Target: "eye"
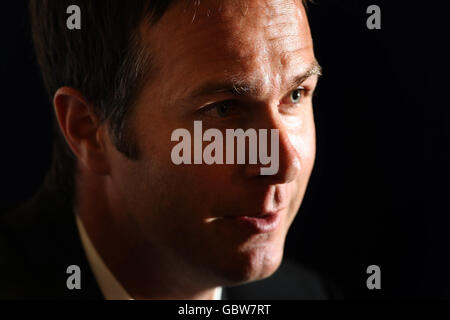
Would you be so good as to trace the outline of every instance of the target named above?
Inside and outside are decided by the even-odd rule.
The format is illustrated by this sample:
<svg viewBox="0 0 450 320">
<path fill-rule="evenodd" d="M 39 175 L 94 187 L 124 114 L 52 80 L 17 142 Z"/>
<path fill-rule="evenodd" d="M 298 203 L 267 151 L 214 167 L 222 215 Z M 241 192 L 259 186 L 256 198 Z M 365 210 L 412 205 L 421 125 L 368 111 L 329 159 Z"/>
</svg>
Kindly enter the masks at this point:
<svg viewBox="0 0 450 320">
<path fill-rule="evenodd" d="M 290 97 L 290 103 L 295 104 L 301 103 L 300 102 L 301 100 L 304 92 L 306 88 L 300 87 L 291 92 Z"/>
<path fill-rule="evenodd" d="M 231 113 L 231 109 L 232 109 L 229 104 L 225 103 L 218 104 L 215 108 L 217 112 L 217 114 L 221 117 L 227 117 Z"/>
<path fill-rule="evenodd" d="M 235 116 L 239 113 L 238 109 L 234 102 L 235 101 L 222 101 L 224 102 L 214 103 L 204 108 L 203 113 L 210 117 L 229 118 Z"/>
</svg>

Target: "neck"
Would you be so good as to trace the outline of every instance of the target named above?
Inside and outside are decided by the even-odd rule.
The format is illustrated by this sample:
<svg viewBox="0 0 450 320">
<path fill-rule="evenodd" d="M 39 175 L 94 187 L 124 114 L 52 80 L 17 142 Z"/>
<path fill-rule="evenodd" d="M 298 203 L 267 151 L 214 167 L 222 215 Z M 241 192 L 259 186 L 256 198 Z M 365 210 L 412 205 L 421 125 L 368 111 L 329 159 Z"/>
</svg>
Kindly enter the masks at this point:
<svg viewBox="0 0 450 320">
<path fill-rule="evenodd" d="M 132 298 L 136 299 L 205 300 L 214 299 L 216 286 L 204 284 L 204 279 L 197 277 L 195 271 L 177 257 L 166 252 L 170 251 L 151 244 L 142 239 L 133 221 L 122 206 L 108 202 L 112 198 L 104 191 L 107 184 L 101 181 L 97 183 L 86 183 L 81 178 L 77 184 L 76 210 L 90 240 L 103 262 Z"/>
</svg>

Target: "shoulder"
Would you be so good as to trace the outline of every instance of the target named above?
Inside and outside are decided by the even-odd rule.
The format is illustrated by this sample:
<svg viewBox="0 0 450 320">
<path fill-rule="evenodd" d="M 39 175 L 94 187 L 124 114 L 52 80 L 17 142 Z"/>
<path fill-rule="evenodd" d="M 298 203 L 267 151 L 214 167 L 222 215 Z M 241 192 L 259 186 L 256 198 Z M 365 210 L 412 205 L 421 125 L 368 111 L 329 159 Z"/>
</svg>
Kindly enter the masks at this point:
<svg viewBox="0 0 450 320">
<path fill-rule="evenodd" d="M 35 232 L 31 227 L 30 220 L 33 218 L 31 212 L 28 212 L 30 203 L 26 203 L 19 206 L 6 212 L 1 213 L 0 220 L 0 282 L 2 285 L 0 288 L 0 299 L 14 299 L 26 296 L 26 288 L 30 281 L 30 273 L 28 270 L 32 265 L 33 256 L 27 243 L 30 243 L 34 237 Z"/>
<path fill-rule="evenodd" d="M 13 210 L 0 214 L 0 299 L 55 299 L 88 298 L 92 295 L 97 296 L 96 284 L 93 280 L 79 238 L 72 209 L 58 202 L 57 196 L 46 193 L 41 190 L 30 200 Z M 71 265 L 78 265 L 84 273 L 82 280 L 86 289 L 79 292 L 72 292 L 67 289 L 66 281 L 68 276 L 67 269 Z"/>
</svg>

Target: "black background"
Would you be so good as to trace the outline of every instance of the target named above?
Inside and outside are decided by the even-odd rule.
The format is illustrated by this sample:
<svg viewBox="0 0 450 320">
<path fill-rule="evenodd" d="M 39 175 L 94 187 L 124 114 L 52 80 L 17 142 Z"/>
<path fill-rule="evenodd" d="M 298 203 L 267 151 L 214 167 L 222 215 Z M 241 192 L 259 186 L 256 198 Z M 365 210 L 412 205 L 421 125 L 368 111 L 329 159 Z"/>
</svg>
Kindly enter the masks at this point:
<svg viewBox="0 0 450 320">
<path fill-rule="evenodd" d="M 317 57 L 324 71 L 315 100 L 315 112 L 317 131 L 317 160 L 303 204 L 288 236 L 286 256 L 297 260 L 335 282 L 345 298 L 450 298 L 450 236 L 448 230 L 450 223 L 449 197 L 450 117 L 448 52 L 450 9 L 446 1 L 317 1 L 308 8 Z M 0 209 L 6 209 L 31 196 L 40 184 L 50 164 L 52 111 L 42 83 L 31 45 L 26 1 L 15 1 L 0 8 L 1 38 L 0 66 L 1 84 L 0 138 L 2 150 L 0 160 L 1 176 Z M 381 7 L 382 30 L 368 30 L 366 26 L 366 8 L 373 3 Z M 381 268 L 381 290 L 368 290 L 366 286 L 366 268 L 373 263 Z"/>
</svg>

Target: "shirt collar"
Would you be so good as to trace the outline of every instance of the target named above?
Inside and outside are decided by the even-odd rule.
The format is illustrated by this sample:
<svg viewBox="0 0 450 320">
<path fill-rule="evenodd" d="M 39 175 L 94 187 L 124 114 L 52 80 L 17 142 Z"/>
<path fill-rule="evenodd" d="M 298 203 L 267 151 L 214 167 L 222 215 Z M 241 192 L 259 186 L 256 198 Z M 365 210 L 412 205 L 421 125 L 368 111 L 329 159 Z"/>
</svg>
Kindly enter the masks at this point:
<svg viewBox="0 0 450 320">
<path fill-rule="evenodd" d="M 133 300 L 131 297 L 111 272 L 102 259 L 93 245 L 78 214 L 76 214 L 76 221 L 80 235 L 81 241 L 90 266 L 105 299 L 108 300 Z"/>
</svg>

